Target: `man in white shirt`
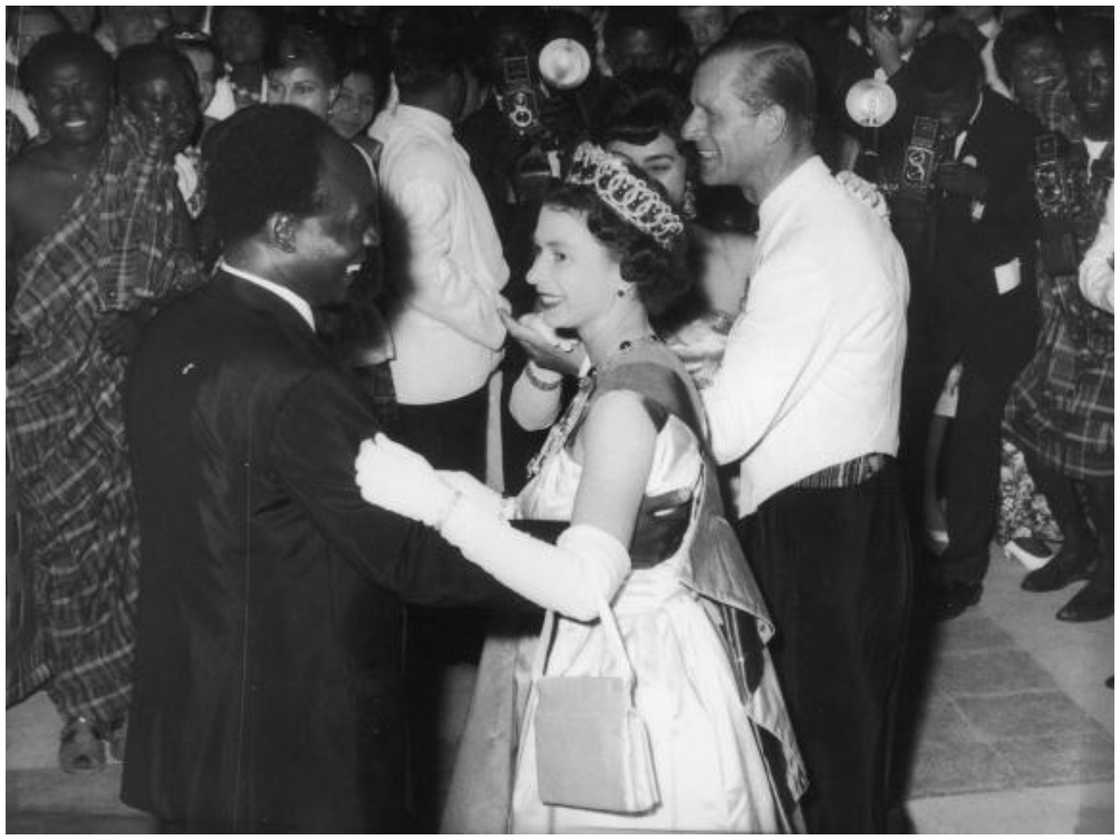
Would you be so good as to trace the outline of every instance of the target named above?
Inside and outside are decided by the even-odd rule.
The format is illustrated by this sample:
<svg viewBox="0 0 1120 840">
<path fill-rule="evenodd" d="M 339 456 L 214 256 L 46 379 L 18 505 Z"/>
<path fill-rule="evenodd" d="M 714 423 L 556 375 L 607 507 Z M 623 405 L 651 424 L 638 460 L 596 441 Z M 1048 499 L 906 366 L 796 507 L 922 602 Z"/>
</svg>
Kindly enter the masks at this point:
<svg viewBox="0 0 1120 840">
<path fill-rule="evenodd" d="M 740 461 L 739 534 L 779 628 L 775 661 L 810 775 L 810 791 L 802 802 L 808 829 L 814 832 L 872 832 L 884 830 L 891 711 L 907 622 L 912 562 L 895 465 L 908 281 L 905 259 L 886 222 L 836 183 L 811 146 L 816 86 L 808 58 L 801 48 L 783 41 L 746 40 L 720 43 L 704 56 L 692 82 L 692 111 L 682 133 L 698 147 L 704 184 L 736 184 L 759 208 L 758 262 L 744 307 L 731 330 L 724 360 L 711 386 L 702 392 L 716 457 L 723 463 Z"/>
<path fill-rule="evenodd" d="M 487 452 L 488 427 L 499 424 L 498 412 L 489 412 L 488 384 L 500 362 L 506 333 L 500 314 L 510 306 L 500 292 L 510 275 L 489 207 L 464 150 L 454 138 L 452 122 L 462 111 L 466 89 L 462 58 L 456 48 L 463 40 L 446 10 L 424 8 L 406 13 L 393 51 L 399 104 L 378 123 L 373 137 L 383 144 L 380 160 L 387 274 L 398 299 L 388 316 L 396 354 L 390 365 L 398 406 L 397 438 L 441 469 L 461 470 L 485 481 L 488 455 L 495 456 L 497 445 Z M 406 661 L 413 741 L 415 809 L 420 820 L 435 818 L 438 756 L 437 728 L 443 683 L 467 673 L 461 666 L 478 660 L 485 624 L 482 616 L 410 609 Z M 417 830 L 437 830 L 435 821 L 416 825 Z"/>
<path fill-rule="evenodd" d="M 510 274 L 489 209 L 464 150 L 453 137 L 452 119 L 460 112 L 465 88 L 461 67 L 449 48 L 454 36 L 440 37 L 444 27 L 427 19 L 434 13 L 427 9 L 423 16 L 407 17 L 397 47 L 396 79 L 400 100 L 393 113 L 382 121 L 375 138 L 383 144 L 380 167 L 386 218 L 398 222 L 389 232 L 385 247 L 390 273 L 401 301 L 390 322 L 397 355 L 391 365 L 402 421 L 402 440 L 440 469 L 463 469 L 484 480 L 488 381 L 500 361 L 506 333 L 499 313 L 509 307 L 500 293 Z"/>
</svg>

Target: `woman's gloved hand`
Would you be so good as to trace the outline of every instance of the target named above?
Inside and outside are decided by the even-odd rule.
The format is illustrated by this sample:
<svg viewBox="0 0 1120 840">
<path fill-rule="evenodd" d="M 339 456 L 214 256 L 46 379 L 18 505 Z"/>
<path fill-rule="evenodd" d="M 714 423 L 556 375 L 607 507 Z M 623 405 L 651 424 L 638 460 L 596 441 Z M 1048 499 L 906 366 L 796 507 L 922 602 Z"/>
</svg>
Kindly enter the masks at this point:
<svg viewBox="0 0 1120 840">
<path fill-rule="evenodd" d="M 355 463 L 356 479 L 363 499 L 372 504 L 435 528 L 443 523 L 460 493 L 442 480 L 424 457 L 378 433 L 373 439 L 362 441 Z"/>
<path fill-rule="evenodd" d="M 445 483 L 454 490 L 459 491 L 467 502 L 480 512 L 502 518 L 506 518 L 507 509 L 515 500 L 506 498 L 469 473 L 462 471 L 439 470 L 435 473 Z"/>
</svg>

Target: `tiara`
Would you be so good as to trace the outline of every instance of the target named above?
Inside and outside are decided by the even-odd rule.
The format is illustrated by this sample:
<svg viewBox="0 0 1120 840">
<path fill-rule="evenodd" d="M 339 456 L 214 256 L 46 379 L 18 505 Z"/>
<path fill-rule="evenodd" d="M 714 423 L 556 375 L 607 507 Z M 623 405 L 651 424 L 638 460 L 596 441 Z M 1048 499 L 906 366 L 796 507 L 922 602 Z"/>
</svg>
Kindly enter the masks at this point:
<svg viewBox="0 0 1120 840">
<path fill-rule="evenodd" d="M 640 178 L 631 173 L 623 159 L 589 142 L 583 142 L 575 150 L 566 182 L 575 185 L 587 185 L 593 187 L 597 195 L 620 218 L 653 238 L 659 246 L 667 250 L 672 246 L 673 240 L 683 232 L 683 223 L 680 217 L 658 193 Z"/>
</svg>

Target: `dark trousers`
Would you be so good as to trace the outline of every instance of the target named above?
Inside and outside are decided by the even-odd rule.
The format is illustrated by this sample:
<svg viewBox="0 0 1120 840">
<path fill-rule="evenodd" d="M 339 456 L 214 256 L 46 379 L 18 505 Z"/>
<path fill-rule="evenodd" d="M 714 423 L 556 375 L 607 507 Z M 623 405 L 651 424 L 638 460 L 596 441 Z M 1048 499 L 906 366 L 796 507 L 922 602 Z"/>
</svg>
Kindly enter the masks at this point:
<svg viewBox="0 0 1120 840">
<path fill-rule="evenodd" d="M 412 830 L 425 833 L 438 831 L 441 746 L 439 737 L 445 673 L 450 666 L 459 662 L 477 662 L 483 640 L 486 616 L 482 611 L 465 608 L 428 608 L 412 605 L 408 607 L 405 645 L 406 691 L 409 705 L 410 751 L 409 765 Z M 462 470 L 481 480 L 485 480 L 488 391 L 487 386 L 450 402 L 425 405 L 398 405 L 397 441 L 425 456 L 435 469 Z"/>
<path fill-rule="evenodd" d="M 896 468 L 893 462 L 856 487 L 816 490 L 788 488 L 766 501 L 756 513 L 738 522 L 738 533 L 778 628 L 770 649 L 811 784 L 802 804 L 808 830 L 814 833 L 883 832 L 889 797 L 888 777 L 898 679 L 907 636 L 913 561 Z"/>
<path fill-rule="evenodd" d="M 1114 584 L 1114 480 L 1110 478 L 1089 479 L 1072 477 L 1062 474 L 1048 466 L 1027 450 L 1024 454 L 1030 474 L 1037 488 L 1044 494 L 1063 535 L 1062 553 L 1068 561 L 1088 563 L 1095 558 L 1098 563 L 1092 577 L 1094 582 L 1102 591 L 1112 591 Z"/>
<path fill-rule="evenodd" d="M 397 404 L 398 426 L 397 434 L 399 442 L 424 456 L 436 469 L 459 470 L 468 472 L 480 480 L 485 480 L 486 460 L 486 434 L 488 403 L 488 390 L 486 386 L 476 391 L 451 401 L 424 405 Z"/>
<path fill-rule="evenodd" d="M 924 456 L 934 406 L 952 365 L 959 359 L 963 365 L 957 411 L 944 447 L 941 487 L 947 502 L 947 528 L 950 542 L 933 576 L 941 582 L 981 583 L 988 569 L 990 545 L 998 516 L 1002 418 L 1011 386 L 1032 355 L 1037 331 L 1037 304 L 1032 286 L 1024 285 L 1006 294 L 977 304 L 977 311 L 952 322 L 948 317 L 928 320 L 915 327 L 904 373 L 902 440 L 900 456 L 906 476 L 906 492 L 912 535 L 919 545 L 924 531 L 922 500 Z"/>
</svg>

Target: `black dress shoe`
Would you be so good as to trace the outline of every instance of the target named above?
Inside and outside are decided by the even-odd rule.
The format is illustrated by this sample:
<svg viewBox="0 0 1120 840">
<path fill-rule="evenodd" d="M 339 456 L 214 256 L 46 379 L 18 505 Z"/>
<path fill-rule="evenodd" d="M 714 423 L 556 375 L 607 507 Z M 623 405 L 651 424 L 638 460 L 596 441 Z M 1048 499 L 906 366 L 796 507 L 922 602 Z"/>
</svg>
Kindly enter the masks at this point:
<svg viewBox="0 0 1120 840">
<path fill-rule="evenodd" d="M 1049 592 L 1061 589 L 1076 581 L 1088 579 L 1093 568 L 1093 563 L 1089 557 L 1082 555 L 1072 555 L 1063 551 L 1058 554 L 1046 565 L 1029 573 L 1024 578 L 1021 585 L 1022 589 L 1032 592 Z"/>
<path fill-rule="evenodd" d="M 983 589 L 982 584 L 976 583 L 953 582 L 933 592 L 929 602 L 930 616 L 934 621 L 943 621 L 952 619 L 960 615 L 968 608 L 978 603 L 981 597 Z"/>
<path fill-rule="evenodd" d="M 1056 615 L 1059 620 L 1070 622 L 1087 622 L 1101 620 L 1113 615 L 1114 609 L 1114 594 L 1111 588 L 1107 590 L 1091 581 L 1074 596 Z"/>
</svg>

